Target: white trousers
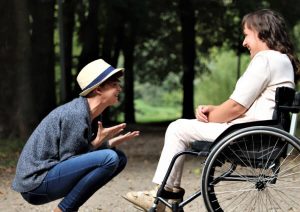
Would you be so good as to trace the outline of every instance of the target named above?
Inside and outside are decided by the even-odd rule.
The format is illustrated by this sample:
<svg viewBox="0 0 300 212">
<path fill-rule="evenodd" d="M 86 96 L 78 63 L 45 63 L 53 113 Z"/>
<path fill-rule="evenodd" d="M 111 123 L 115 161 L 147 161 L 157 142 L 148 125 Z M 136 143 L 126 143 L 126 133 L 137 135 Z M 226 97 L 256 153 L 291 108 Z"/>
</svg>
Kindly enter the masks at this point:
<svg viewBox="0 0 300 212">
<path fill-rule="evenodd" d="M 165 134 L 165 138 L 164 145 L 159 161 L 153 180 L 153 182 L 157 184 L 161 184 L 163 180 L 169 166 L 174 155 L 181 151 L 187 150 L 190 146 L 191 142 L 198 140 L 213 141 L 225 130 L 231 125 L 224 123 L 207 123 L 201 122 L 195 119 L 178 119 L 170 124 L 167 129 Z M 170 188 L 176 187 L 180 187 L 182 173 L 183 171 L 184 160 L 184 156 L 180 156 L 176 161 L 167 182 L 167 187 Z"/>
</svg>

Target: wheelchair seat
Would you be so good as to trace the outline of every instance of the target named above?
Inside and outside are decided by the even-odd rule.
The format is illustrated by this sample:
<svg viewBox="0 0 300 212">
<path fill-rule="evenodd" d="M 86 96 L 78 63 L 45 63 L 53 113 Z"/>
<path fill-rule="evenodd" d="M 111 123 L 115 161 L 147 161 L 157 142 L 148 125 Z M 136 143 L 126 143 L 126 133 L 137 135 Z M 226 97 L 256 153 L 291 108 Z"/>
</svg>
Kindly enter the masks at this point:
<svg viewBox="0 0 300 212">
<path fill-rule="evenodd" d="M 231 126 L 222 133 L 221 134 L 214 142 L 202 140 L 198 141 L 195 141 L 191 143 L 191 149 L 195 151 L 202 152 L 209 152 L 212 147 L 220 140 L 226 135 L 235 131 L 246 127 L 255 126 L 272 126 L 276 127 L 281 128 L 281 125 L 278 125 L 278 121 L 276 120 L 264 120 L 260 121 L 250 122 L 235 124 Z"/>
</svg>

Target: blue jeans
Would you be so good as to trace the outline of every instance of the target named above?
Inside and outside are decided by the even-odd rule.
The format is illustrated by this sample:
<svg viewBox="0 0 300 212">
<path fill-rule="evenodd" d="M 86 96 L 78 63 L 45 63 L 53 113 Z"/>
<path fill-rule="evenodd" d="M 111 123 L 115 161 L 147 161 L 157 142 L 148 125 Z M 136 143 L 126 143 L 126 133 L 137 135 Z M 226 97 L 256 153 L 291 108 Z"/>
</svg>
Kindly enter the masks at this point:
<svg viewBox="0 0 300 212">
<path fill-rule="evenodd" d="M 39 187 L 29 192 L 22 193 L 23 198 L 31 204 L 43 204 L 64 197 L 58 206 L 63 211 L 78 211 L 79 207 L 85 203 L 95 192 L 123 170 L 127 163 L 127 159 L 124 153 L 118 150 L 107 149 L 103 149 L 80 155 L 61 162 L 49 170 L 45 178 Z"/>
</svg>

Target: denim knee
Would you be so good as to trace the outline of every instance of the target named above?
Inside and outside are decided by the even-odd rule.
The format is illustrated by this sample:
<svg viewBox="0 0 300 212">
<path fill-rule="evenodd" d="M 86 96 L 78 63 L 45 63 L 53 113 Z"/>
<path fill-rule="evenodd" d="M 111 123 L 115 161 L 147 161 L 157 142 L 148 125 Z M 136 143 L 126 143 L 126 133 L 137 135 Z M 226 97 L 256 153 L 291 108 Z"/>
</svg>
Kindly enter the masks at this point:
<svg viewBox="0 0 300 212">
<path fill-rule="evenodd" d="M 114 172 L 118 167 L 119 163 L 119 160 L 120 162 L 118 154 L 113 150 L 109 149 L 106 150 L 102 150 L 100 154 L 103 154 L 103 151 L 106 153 L 106 156 L 104 161 L 102 162 L 105 164 L 100 164 L 100 165 L 105 167 L 109 169 L 113 169 Z"/>
<path fill-rule="evenodd" d="M 52 200 L 48 198 L 48 195 L 47 194 L 43 194 L 28 192 L 22 192 L 21 195 L 25 201 L 26 200 L 29 203 L 33 205 L 40 205 L 51 202 Z"/>
<path fill-rule="evenodd" d="M 125 154 L 121 151 L 116 149 L 117 150 L 115 150 L 118 155 L 119 159 L 119 167 L 123 167 L 124 168 L 126 166 L 127 162 L 127 158 Z"/>
</svg>

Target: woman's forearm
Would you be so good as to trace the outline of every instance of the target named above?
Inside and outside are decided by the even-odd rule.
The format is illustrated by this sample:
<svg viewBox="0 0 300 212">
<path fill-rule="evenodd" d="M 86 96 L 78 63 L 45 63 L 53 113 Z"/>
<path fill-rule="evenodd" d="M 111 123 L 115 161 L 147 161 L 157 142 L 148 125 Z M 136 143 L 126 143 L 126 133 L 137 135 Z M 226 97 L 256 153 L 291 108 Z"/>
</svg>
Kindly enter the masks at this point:
<svg viewBox="0 0 300 212">
<path fill-rule="evenodd" d="M 237 118 L 246 112 L 247 110 L 246 108 L 233 100 L 230 99 L 218 106 L 216 106 L 209 112 L 208 117 L 208 121 L 210 122 L 214 122 L 221 123 L 228 122 Z"/>
</svg>

